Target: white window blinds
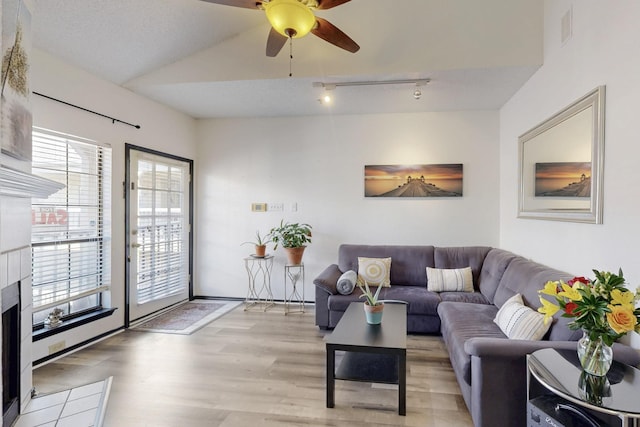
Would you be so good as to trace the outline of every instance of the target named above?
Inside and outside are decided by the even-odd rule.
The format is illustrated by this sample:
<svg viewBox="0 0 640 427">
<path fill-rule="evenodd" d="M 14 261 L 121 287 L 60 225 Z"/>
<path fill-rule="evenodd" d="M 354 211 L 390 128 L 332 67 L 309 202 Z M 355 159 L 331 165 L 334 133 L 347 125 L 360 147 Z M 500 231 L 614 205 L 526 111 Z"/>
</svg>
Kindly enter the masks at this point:
<svg viewBox="0 0 640 427">
<path fill-rule="evenodd" d="M 101 292 L 108 289 L 110 282 L 110 258 L 111 202 L 110 195 L 111 173 L 111 148 L 80 138 L 34 128 L 32 170 L 34 174 L 65 184 L 63 189 L 45 199 L 32 199 L 32 272 L 34 324 L 41 323 L 52 309 L 57 307 L 63 310 L 64 315 L 79 313 L 101 307 Z"/>
<path fill-rule="evenodd" d="M 140 304 L 164 298 L 184 292 L 188 289 L 188 229 L 185 191 L 188 185 L 189 172 L 187 163 L 141 152 L 137 156 L 137 217 L 136 222 L 138 251 L 137 274 L 137 302 Z"/>
</svg>

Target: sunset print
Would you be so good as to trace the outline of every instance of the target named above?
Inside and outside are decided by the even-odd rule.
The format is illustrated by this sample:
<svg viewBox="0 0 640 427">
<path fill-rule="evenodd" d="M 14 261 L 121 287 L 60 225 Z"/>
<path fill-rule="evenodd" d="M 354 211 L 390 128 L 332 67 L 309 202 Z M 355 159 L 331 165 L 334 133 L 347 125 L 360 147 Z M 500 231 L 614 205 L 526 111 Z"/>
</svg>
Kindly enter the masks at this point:
<svg viewBox="0 0 640 427">
<path fill-rule="evenodd" d="M 535 163 L 535 197 L 590 197 L 591 191 L 591 162 L 557 162 L 555 163 Z"/>
<path fill-rule="evenodd" d="M 463 186 L 463 164 L 436 164 L 432 165 L 365 165 L 365 197 L 461 197 Z"/>
</svg>

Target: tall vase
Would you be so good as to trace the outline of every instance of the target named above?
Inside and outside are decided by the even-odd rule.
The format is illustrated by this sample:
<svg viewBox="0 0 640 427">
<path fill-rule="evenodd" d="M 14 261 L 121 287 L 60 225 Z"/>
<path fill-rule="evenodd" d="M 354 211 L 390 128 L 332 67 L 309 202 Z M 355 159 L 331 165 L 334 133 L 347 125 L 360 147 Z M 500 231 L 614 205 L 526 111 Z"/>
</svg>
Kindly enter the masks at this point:
<svg viewBox="0 0 640 427">
<path fill-rule="evenodd" d="M 589 335 L 588 331 L 583 331 L 583 337 L 578 340 L 577 347 L 577 354 L 583 370 L 592 375 L 598 376 L 602 376 L 606 375 L 611 366 L 613 359 L 613 351 L 611 347 L 605 344 L 600 336 L 592 340 Z"/>
</svg>

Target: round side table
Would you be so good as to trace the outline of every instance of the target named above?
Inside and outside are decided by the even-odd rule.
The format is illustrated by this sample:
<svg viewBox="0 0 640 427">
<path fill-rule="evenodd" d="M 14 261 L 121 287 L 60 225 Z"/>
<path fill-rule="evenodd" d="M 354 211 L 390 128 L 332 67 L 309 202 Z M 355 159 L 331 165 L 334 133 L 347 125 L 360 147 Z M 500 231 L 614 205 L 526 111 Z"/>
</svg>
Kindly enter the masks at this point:
<svg viewBox="0 0 640 427">
<path fill-rule="evenodd" d="M 531 403 L 531 379 L 535 379 L 542 386 L 555 395 L 573 404 L 566 407 L 559 407 L 573 412 L 575 406 L 584 409 L 593 416 L 604 414 L 610 418 L 616 417 L 620 420 L 623 427 L 640 426 L 640 370 L 636 368 L 615 361 L 606 376 L 598 377 L 585 373 L 581 367 L 575 350 L 560 350 L 545 348 L 534 352 L 527 356 L 527 366 L 528 370 L 527 383 L 528 399 Z"/>
</svg>

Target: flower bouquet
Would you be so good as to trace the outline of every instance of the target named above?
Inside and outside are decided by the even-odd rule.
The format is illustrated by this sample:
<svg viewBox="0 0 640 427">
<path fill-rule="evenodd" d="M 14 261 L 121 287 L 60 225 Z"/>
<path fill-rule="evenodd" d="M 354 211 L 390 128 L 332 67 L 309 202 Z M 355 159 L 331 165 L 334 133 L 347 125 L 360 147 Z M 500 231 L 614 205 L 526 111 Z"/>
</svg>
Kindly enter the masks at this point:
<svg viewBox="0 0 640 427">
<path fill-rule="evenodd" d="M 539 291 L 542 306 L 537 310 L 545 315 L 545 322 L 550 321 L 555 313 L 562 311 L 562 317 L 573 318 L 568 327 L 574 330 L 582 329 L 584 336 L 578 343 L 578 355 L 583 369 L 589 373 L 601 376 L 606 374 L 612 362 L 612 343 L 632 330 L 640 331 L 640 309 L 635 308 L 636 303 L 640 298 L 640 289 L 634 293 L 626 288 L 621 268 L 617 275 L 609 272 L 593 270 L 596 279 L 592 280 L 582 277 L 575 277 L 567 282 L 559 281 L 550 281 L 545 284 L 543 289 Z M 543 295 L 551 296 L 553 300 L 546 299 Z"/>
</svg>

